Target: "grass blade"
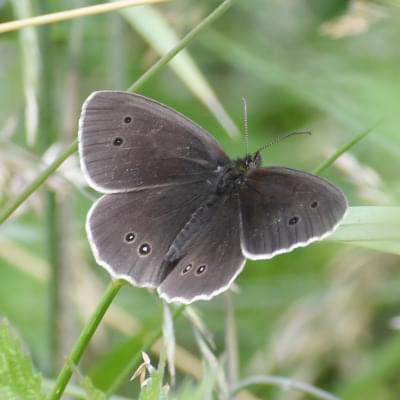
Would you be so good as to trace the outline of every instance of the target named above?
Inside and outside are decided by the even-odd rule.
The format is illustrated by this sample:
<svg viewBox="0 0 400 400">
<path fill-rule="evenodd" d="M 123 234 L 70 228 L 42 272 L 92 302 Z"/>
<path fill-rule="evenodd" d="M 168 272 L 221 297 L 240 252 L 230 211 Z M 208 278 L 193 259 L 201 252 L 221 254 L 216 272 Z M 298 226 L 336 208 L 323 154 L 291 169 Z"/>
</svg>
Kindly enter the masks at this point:
<svg viewBox="0 0 400 400">
<path fill-rule="evenodd" d="M 398 228 L 400 224 L 400 207 L 396 206 L 362 206 L 360 207 L 350 207 L 342 223 L 338 228 L 337 231 L 330 236 L 331 240 L 343 241 L 347 243 L 382 251 L 396 254 L 400 254 L 400 231 Z"/>
<path fill-rule="evenodd" d="M 370 133 L 381 123 L 381 119 L 374 124 L 370 127 L 362 131 L 347 143 L 340 148 L 331 156 L 323 162 L 317 167 L 313 171 L 314 174 L 319 175 L 332 165 L 340 156 L 346 152 L 360 141 Z"/>
<path fill-rule="evenodd" d="M 72 10 L 65 11 L 49 14 L 42 15 L 30 18 L 27 18 L 0 24 L 0 33 L 8 32 L 17 30 L 28 27 L 43 25 L 69 20 L 81 17 L 110 12 L 123 8 L 152 3 L 163 2 L 167 0 L 123 0 L 120 1 L 79 8 Z"/>
<path fill-rule="evenodd" d="M 226 112 L 206 79 L 186 49 L 185 49 L 170 62 L 169 66 L 195 95 L 202 101 L 225 129 L 227 133 L 234 137 L 238 137 L 239 131 L 235 124 Z M 127 9 L 122 11 L 122 14 L 125 18 L 150 44 L 159 54 L 164 55 L 179 42 L 178 37 L 174 31 L 168 24 L 166 20 L 156 7 L 147 6 L 135 9 Z"/>
<path fill-rule="evenodd" d="M 25 98 L 25 119 L 26 139 L 29 145 L 34 145 L 38 129 L 39 119 L 38 101 L 37 97 L 38 93 L 39 79 L 40 60 L 38 39 L 35 31 L 31 28 L 26 28 L 20 32 L 19 36 L 21 53 L 21 64 L 23 87 Z M 12 3 L 15 13 L 19 17 L 25 17 L 31 14 L 31 9 L 30 2 L 26 0 L 13 0 Z"/>
<path fill-rule="evenodd" d="M 76 152 L 78 148 L 77 139 L 71 145 L 60 154 L 30 185 L 8 206 L 0 214 L 0 224 L 4 223 L 21 204 L 33 193 L 49 178 L 68 157 Z"/>
</svg>

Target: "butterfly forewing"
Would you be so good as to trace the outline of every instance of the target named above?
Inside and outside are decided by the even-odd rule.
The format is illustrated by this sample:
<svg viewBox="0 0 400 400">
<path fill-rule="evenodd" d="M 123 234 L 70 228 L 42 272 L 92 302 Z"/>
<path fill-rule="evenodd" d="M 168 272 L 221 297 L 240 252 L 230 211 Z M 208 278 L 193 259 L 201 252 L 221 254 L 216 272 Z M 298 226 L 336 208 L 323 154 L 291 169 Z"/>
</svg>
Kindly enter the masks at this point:
<svg viewBox="0 0 400 400">
<path fill-rule="evenodd" d="M 342 192 L 335 186 L 324 179 L 308 173 L 287 168 L 275 167 L 253 169 L 248 174 L 247 180 L 240 190 L 241 214 L 241 244 L 244 255 L 251 259 L 263 259 L 270 258 L 277 254 L 287 252 L 293 249 L 321 239 L 333 231 L 343 217 L 347 207 L 347 202 Z"/>
<path fill-rule="evenodd" d="M 213 178 L 219 165 L 225 164 L 229 159 L 214 139 L 197 125 L 182 115 L 150 99 L 132 93 L 112 91 L 100 91 L 92 94 L 84 104 L 80 120 L 79 141 L 82 168 L 91 186 L 102 193 L 124 192 L 157 186 L 175 185 L 183 183 L 200 181 Z"/>
</svg>

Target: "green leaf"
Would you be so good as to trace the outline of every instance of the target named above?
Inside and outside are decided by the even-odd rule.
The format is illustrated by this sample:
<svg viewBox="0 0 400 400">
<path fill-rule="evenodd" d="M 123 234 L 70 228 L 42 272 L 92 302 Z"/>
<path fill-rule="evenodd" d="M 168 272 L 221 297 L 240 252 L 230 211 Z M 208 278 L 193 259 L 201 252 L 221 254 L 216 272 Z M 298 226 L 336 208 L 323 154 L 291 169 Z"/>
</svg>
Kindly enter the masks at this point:
<svg viewBox="0 0 400 400">
<path fill-rule="evenodd" d="M 400 224 L 400 207 L 392 206 L 363 206 L 359 207 L 350 207 L 343 221 L 337 230 L 330 238 L 333 240 L 345 241 L 351 244 L 391 253 L 396 254 L 400 254 L 400 231 L 398 228 Z"/>
<path fill-rule="evenodd" d="M 172 383 L 175 382 L 175 374 L 176 376 L 175 367 L 176 340 L 174 330 L 174 324 L 172 314 L 168 304 L 163 300 L 163 335 L 164 345 L 166 353 L 169 374 Z"/>
<path fill-rule="evenodd" d="M 0 398 L 10 400 L 33 400 L 44 399 L 44 395 L 42 391 L 42 379 L 41 375 L 33 371 L 32 362 L 30 356 L 23 351 L 20 341 L 13 335 L 11 334 L 8 322 L 5 319 L 0 322 Z"/>
</svg>

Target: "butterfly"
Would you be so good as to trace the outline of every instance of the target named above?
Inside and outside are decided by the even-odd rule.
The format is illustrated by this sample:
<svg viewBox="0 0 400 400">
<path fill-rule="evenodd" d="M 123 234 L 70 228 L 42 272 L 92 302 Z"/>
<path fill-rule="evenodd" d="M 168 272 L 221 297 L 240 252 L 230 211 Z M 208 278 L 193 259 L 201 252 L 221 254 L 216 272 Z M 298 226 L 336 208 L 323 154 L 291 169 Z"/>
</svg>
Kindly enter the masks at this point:
<svg viewBox="0 0 400 400">
<path fill-rule="evenodd" d="M 227 289 L 244 267 L 246 259 L 267 259 L 324 238 L 335 230 L 346 212 L 347 202 L 341 190 L 326 180 L 306 172 L 284 167 L 262 167 L 260 151 L 232 161 L 212 136 L 185 116 L 151 99 L 135 94 L 119 91 L 98 91 L 89 96 L 83 105 L 79 126 L 79 150 L 81 167 L 90 186 L 103 195 L 92 206 L 87 217 L 86 227 L 89 240 L 96 261 L 108 271 L 114 279 L 124 279 L 137 286 L 156 288 L 162 298 L 169 302 L 189 303 L 202 299 L 209 299 Z"/>
</svg>

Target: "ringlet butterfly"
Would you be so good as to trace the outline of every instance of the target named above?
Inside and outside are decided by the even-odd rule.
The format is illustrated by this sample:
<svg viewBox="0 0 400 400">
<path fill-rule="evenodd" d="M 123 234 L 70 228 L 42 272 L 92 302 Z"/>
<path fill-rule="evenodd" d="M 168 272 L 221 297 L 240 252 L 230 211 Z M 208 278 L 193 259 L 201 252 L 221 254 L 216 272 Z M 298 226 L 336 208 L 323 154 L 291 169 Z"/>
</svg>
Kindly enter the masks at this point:
<svg viewBox="0 0 400 400">
<path fill-rule="evenodd" d="M 342 191 L 326 180 L 305 172 L 283 167 L 262 167 L 259 151 L 232 162 L 211 135 L 183 115 L 151 99 L 135 94 L 119 91 L 98 91 L 89 96 L 83 105 L 79 127 L 79 146 L 81 167 L 90 186 L 104 195 L 94 203 L 88 214 L 86 226 L 90 244 L 96 260 L 116 279 L 124 279 L 137 286 L 157 288 L 160 296 L 169 302 L 189 303 L 201 299 L 209 299 L 227 289 L 243 268 L 246 259 L 266 259 L 322 239 L 334 231 L 343 217 L 347 208 L 347 201 Z"/>
</svg>

